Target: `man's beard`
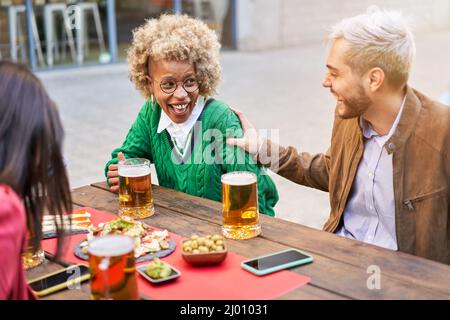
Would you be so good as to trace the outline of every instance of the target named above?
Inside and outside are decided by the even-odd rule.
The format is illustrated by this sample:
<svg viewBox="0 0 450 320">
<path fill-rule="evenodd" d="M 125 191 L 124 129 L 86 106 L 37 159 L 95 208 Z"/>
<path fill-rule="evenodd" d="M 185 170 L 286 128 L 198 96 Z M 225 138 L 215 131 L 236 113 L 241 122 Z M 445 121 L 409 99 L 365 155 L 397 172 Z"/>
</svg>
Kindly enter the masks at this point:
<svg viewBox="0 0 450 320">
<path fill-rule="evenodd" d="M 366 95 L 362 86 L 358 86 L 358 95 L 355 97 L 351 97 L 343 101 L 346 107 L 345 109 L 345 113 L 339 116 L 343 119 L 349 119 L 362 116 L 372 103 L 369 97 Z"/>
</svg>

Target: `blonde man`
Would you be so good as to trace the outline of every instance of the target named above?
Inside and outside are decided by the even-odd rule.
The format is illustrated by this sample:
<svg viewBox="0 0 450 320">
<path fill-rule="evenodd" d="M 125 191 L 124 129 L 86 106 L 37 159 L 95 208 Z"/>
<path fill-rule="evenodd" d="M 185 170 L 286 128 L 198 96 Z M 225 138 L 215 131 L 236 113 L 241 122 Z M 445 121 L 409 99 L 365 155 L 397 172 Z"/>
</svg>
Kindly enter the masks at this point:
<svg viewBox="0 0 450 320">
<path fill-rule="evenodd" d="M 324 227 L 325 231 L 390 249 L 409 253 L 450 264 L 450 160 L 449 156 L 450 138 L 450 109 L 432 100 L 408 86 L 407 82 L 415 52 L 414 38 L 401 13 L 380 10 L 343 20 L 335 26 L 330 36 L 331 46 L 326 64 L 328 71 L 323 82 L 337 100 L 331 146 L 325 154 L 300 153 L 293 147 L 284 148 L 257 136 L 254 129 L 242 113 L 237 112 L 246 131 L 243 139 L 229 139 L 229 144 L 235 144 L 257 155 L 260 162 L 276 168 L 279 174 L 297 183 L 330 192 L 331 213 Z"/>
</svg>

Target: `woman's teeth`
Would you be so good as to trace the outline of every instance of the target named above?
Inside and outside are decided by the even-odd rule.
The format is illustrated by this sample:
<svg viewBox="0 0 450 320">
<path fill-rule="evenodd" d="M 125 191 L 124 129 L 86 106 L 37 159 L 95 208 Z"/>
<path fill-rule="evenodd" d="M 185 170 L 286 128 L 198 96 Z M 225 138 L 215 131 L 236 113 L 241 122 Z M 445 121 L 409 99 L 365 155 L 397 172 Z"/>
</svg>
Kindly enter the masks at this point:
<svg viewBox="0 0 450 320">
<path fill-rule="evenodd" d="M 174 105 L 174 107 L 178 110 L 182 110 L 186 108 L 187 106 L 187 104 L 182 104 L 184 105 Z"/>
<path fill-rule="evenodd" d="M 173 109 L 176 112 L 174 113 L 180 114 L 184 113 L 187 110 L 188 104 L 180 104 L 178 105 L 171 105 Z"/>
</svg>

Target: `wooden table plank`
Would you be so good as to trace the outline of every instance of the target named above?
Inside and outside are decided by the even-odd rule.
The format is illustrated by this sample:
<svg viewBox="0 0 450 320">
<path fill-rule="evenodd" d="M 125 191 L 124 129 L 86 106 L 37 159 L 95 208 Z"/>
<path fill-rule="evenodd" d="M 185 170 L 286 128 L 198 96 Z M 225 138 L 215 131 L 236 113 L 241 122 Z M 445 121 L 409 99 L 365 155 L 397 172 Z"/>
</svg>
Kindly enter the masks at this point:
<svg viewBox="0 0 450 320">
<path fill-rule="evenodd" d="M 284 220 L 261 215 L 261 219 L 263 230 L 262 237 L 289 246 L 294 246 L 309 252 L 314 255 L 319 254 L 340 262 L 353 265 L 367 270 L 368 266 L 378 266 L 384 275 L 404 281 L 413 286 L 419 286 L 444 293 L 446 295 L 450 295 L 450 266 L 400 252 L 396 252 L 371 245 L 337 236 L 333 234 L 310 228 Z M 162 207 L 220 225 L 222 221 L 221 212 L 221 203 L 193 196 L 159 186 L 153 185 L 155 203 Z M 105 182 L 100 182 L 92 185 L 98 188 L 109 192 Z M 114 202 L 114 193 L 113 197 L 111 201 Z M 289 234 L 286 230 L 290 230 Z"/>
<path fill-rule="evenodd" d="M 294 290 L 289 293 L 275 299 L 276 300 L 349 300 L 345 297 L 337 294 L 330 291 L 325 290 L 322 288 L 315 287 L 314 285 L 308 285 L 301 288 L 301 290 Z"/>
<path fill-rule="evenodd" d="M 294 271 L 312 277 L 312 285 L 345 297 L 361 299 L 392 299 L 396 298 L 407 299 L 413 298 L 418 299 L 444 299 L 450 296 L 421 286 L 411 289 L 411 282 L 406 282 L 393 278 L 388 275 L 383 275 L 382 290 L 368 290 L 366 283 L 368 276 L 366 269 L 343 262 L 334 260 L 317 252 L 314 256 L 315 260 L 313 264 L 294 269 Z M 157 227 L 166 228 L 182 236 L 188 236 L 195 232 L 203 234 L 220 232 L 220 224 L 197 218 L 161 207 L 157 204 L 155 210 L 159 213 L 145 221 Z M 117 213 L 118 207 L 117 196 L 107 191 L 86 187 L 73 191 L 73 202 L 83 206 L 90 206 L 94 203 L 96 208 Z M 228 245 L 231 250 L 244 256 L 253 257 L 284 249 L 291 245 L 282 244 L 262 237 L 244 241 L 227 240 Z M 155 190 L 155 203 L 158 196 L 159 190 Z M 271 219 L 275 222 L 280 219 Z M 286 234 L 286 228 L 282 231 Z"/>
</svg>

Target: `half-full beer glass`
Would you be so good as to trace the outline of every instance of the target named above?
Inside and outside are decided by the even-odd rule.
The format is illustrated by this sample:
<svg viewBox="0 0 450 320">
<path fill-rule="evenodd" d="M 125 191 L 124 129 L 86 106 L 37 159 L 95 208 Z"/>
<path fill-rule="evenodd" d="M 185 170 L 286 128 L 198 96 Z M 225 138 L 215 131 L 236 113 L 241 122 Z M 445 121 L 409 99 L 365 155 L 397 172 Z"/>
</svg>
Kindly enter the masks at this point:
<svg viewBox="0 0 450 320">
<path fill-rule="evenodd" d="M 143 219 L 153 215 L 155 211 L 154 210 L 151 184 L 150 161 L 142 158 L 131 158 L 119 162 L 118 166 L 119 180 L 119 199 L 120 205 L 119 214 L 121 217 L 126 216 L 135 219 Z"/>
<path fill-rule="evenodd" d="M 33 240 L 30 240 L 27 247 L 25 251 L 22 255 L 22 261 L 24 269 L 27 270 L 35 267 L 41 264 L 45 261 L 45 256 L 44 252 L 40 246 L 36 251 L 33 250 L 32 241 Z"/>
<path fill-rule="evenodd" d="M 27 270 L 35 267 L 41 264 L 45 261 L 45 255 L 40 245 L 39 246 L 35 251 L 33 247 L 34 238 L 35 240 L 35 235 L 33 231 L 33 227 L 29 225 L 28 232 L 28 241 L 27 246 L 25 250 L 22 255 L 22 263 L 25 270 Z"/>
<path fill-rule="evenodd" d="M 261 232 L 261 227 L 259 222 L 258 205 L 257 177 L 254 173 L 248 172 L 232 172 L 222 175 L 221 179 L 222 183 L 222 203 L 223 221 L 222 232 L 225 237 L 233 239 L 248 239 L 258 236 Z"/>
<path fill-rule="evenodd" d="M 88 251 L 89 255 L 89 264 L 91 279 L 91 299 L 98 300 L 104 299 L 111 300 L 135 300 L 139 298 L 135 268 L 134 243 L 131 237 L 120 235 L 108 235 L 101 237 L 95 238 L 89 245 Z"/>
</svg>

